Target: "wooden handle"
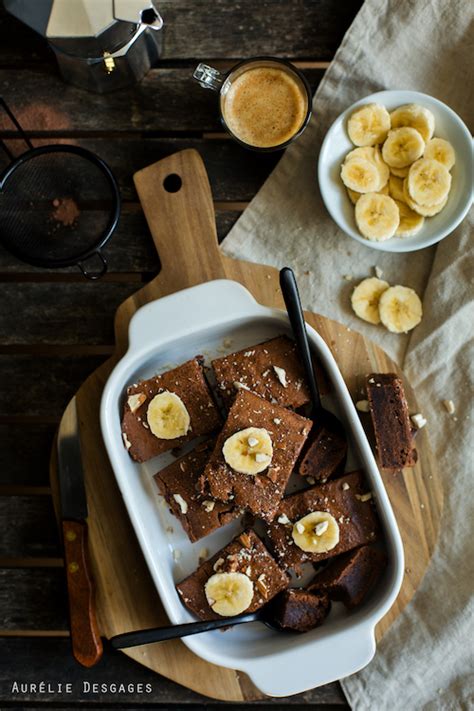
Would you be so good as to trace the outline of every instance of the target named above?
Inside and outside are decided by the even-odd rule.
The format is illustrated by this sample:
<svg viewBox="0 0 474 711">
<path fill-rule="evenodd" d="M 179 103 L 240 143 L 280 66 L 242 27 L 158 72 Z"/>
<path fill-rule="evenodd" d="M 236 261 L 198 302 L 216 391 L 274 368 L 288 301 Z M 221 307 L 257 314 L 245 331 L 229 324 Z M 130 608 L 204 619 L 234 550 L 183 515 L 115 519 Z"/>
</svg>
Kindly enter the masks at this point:
<svg viewBox="0 0 474 711">
<path fill-rule="evenodd" d="M 94 606 L 92 577 L 90 573 L 87 549 L 87 527 L 85 522 L 69 521 L 65 520 L 62 524 L 67 584 L 68 590 L 71 634 L 73 653 L 76 660 L 85 667 L 90 667 L 97 663 L 102 656 L 103 648 L 96 619 Z"/>
<path fill-rule="evenodd" d="M 173 284 L 173 292 L 212 279 L 225 277 L 217 238 L 214 209 L 209 181 L 202 159 L 196 150 L 188 149 L 176 153 L 134 174 L 134 182 L 156 247 L 162 264 L 162 271 L 166 273 L 168 283 Z"/>
</svg>

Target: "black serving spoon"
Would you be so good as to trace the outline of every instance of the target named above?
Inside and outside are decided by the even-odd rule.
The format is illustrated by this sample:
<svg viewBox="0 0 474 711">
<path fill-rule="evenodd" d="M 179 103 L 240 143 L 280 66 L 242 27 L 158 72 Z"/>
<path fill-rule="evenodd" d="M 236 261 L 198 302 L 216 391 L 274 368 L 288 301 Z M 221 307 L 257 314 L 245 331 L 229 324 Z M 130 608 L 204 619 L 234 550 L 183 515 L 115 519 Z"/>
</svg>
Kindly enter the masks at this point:
<svg viewBox="0 0 474 711">
<path fill-rule="evenodd" d="M 252 613 L 246 613 L 233 617 L 224 617 L 219 619 L 180 624 L 129 632 L 113 636 L 110 640 L 111 646 L 116 649 L 121 649 L 183 637 L 213 630 L 245 623 L 258 621 L 275 630 L 282 631 L 273 618 L 271 605 L 267 605 Z"/>
<path fill-rule="evenodd" d="M 344 432 L 343 426 L 339 419 L 331 412 L 323 407 L 314 370 L 303 312 L 296 280 L 293 270 L 287 266 L 280 270 L 280 285 L 293 334 L 304 369 L 307 383 L 310 392 L 311 402 L 311 410 L 310 417 L 315 423 L 317 428 L 323 428 L 333 432 Z"/>
</svg>

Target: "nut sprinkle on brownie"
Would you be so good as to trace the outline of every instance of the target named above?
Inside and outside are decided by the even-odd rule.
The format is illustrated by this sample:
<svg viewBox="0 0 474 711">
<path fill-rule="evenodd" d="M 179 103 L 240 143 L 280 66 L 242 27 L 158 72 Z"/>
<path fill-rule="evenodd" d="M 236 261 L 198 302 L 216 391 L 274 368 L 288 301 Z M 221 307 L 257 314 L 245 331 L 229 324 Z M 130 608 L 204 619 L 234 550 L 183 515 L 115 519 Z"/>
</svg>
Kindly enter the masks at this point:
<svg viewBox="0 0 474 711">
<path fill-rule="evenodd" d="M 274 596 L 289 585 L 289 577 L 279 567 L 255 532 L 250 529 L 243 532 L 190 575 L 176 586 L 183 603 L 196 615 L 204 620 L 217 619 L 223 616 L 233 616 L 246 612 L 254 612 L 271 600 Z"/>
<path fill-rule="evenodd" d="M 122 427 L 123 442 L 131 457 L 138 462 L 144 462 L 166 451 L 177 447 L 198 436 L 212 433 L 219 427 L 221 419 L 204 376 L 201 358 L 197 357 L 173 369 L 129 387 L 123 410 Z"/>
<path fill-rule="evenodd" d="M 243 512 L 231 502 L 225 503 L 204 497 L 197 490 L 200 476 L 204 469 L 214 445 L 214 441 L 210 440 L 200 444 L 193 450 L 184 456 L 176 460 L 153 476 L 155 481 L 175 517 L 179 519 L 190 540 L 194 542 L 208 535 L 218 528 L 225 525 Z"/>
<path fill-rule="evenodd" d="M 233 501 L 237 505 L 268 521 L 272 520 L 300 452 L 312 426 L 312 422 L 290 410 L 272 404 L 249 391 L 241 390 L 237 394 L 222 431 L 218 437 L 212 454 L 201 478 L 201 493 L 225 502 Z"/>
<path fill-rule="evenodd" d="M 259 344 L 214 360 L 211 364 L 214 370 L 220 394 L 226 406 L 230 407 L 236 394 L 240 389 L 249 390 L 271 402 L 282 406 L 297 408 L 309 402 L 309 391 L 304 380 L 304 372 L 297 352 L 295 343 L 286 336 L 280 336 Z"/>
</svg>

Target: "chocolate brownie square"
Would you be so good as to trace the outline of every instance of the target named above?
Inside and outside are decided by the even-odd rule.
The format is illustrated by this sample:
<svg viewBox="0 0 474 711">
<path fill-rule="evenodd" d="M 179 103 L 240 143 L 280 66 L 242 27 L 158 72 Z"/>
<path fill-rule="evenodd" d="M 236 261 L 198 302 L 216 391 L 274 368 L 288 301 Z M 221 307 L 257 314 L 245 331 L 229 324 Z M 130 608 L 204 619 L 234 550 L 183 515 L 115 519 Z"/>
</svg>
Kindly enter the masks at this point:
<svg viewBox="0 0 474 711">
<path fill-rule="evenodd" d="M 214 441 L 210 440 L 200 444 L 193 450 L 184 456 L 178 459 L 154 475 L 157 486 L 167 502 L 173 514 L 181 523 L 190 540 L 194 542 L 209 534 L 213 531 L 231 521 L 242 513 L 232 502 L 225 503 L 203 497 L 197 490 L 200 476 L 204 469 L 214 445 Z"/>
<path fill-rule="evenodd" d="M 328 595 L 324 593 L 314 594 L 303 589 L 299 588 L 292 588 L 279 593 L 272 603 L 272 614 L 276 623 L 283 629 L 299 632 L 306 632 L 316 627 L 321 625 L 329 613 L 331 604 Z"/>
<path fill-rule="evenodd" d="M 370 412 L 375 435 L 377 455 L 381 468 L 395 471 L 408 467 L 413 467 L 417 460 L 417 452 L 414 446 L 412 426 L 402 381 L 397 375 L 392 373 L 382 374 L 372 373 L 367 378 L 366 386 Z"/>
<path fill-rule="evenodd" d="M 198 436 L 211 433 L 219 427 L 221 419 L 204 376 L 202 361 L 197 357 L 169 371 L 128 387 L 126 400 L 124 406 L 122 422 L 122 434 L 125 445 L 132 459 L 138 462 L 144 462 L 166 451 L 179 446 Z M 153 434 L 154 427 L 152 423 L 149 408 L 155 409 L 160 398 L 166 397 L 166 393 L 170 394 L 171 407 L 176 407 L 182 419 L 182 434 L 171 438 Z"/>
<path fill-rule="evenodd" d="M 270 522 L 282 497 L 298 456 L 312 425 L 311 421 L 285 408 L 275 405 L 248 391 L 242 390 L 236 396 L 223 429 L 219 435 L 213 452 L 201 478 L 201 493 L 225 502 L 233 501 L 239 507 L 244 508 Z"/>
<path fill-rule="evenodd" d="M 213 360 L 211 364 L 214 370 L 219 390 L 226 406 L 230 407 L 237 391 L 241 389 L 247 389 L 275 404 L 287 407 L 297 408 L 309 402 L 309 391 L 304 379 L 304 372 L 297 352 L 295 343 L 286 336 L 281 336 L 228 355 L 218 359 Z"/>
<path fill-rule="evenodd" d="M 332 600 L 341 601 L 349 608 L 358 606 L 376 583 L 386 563 L 386 556 L 384 552 L 373 546 L 363 546 L 338 557 L 329 563 L 327 567 L 313 579 L 307 588 L 308 592 L 327 593 Z"/>
<path fill-rule="evenodd" d="M 372 542 L 376 539 L 379 528 L 370 490 L 361 471 L 355 471 L 325 484 L 310 488 L 287 497 L 281 501 L 274 520 L 269 526 L 268 533 L 272 547 L 281 566 L 299 571 L 302 563 L 309 561 L 316 563 L 365 544 Z M 330 536 L 336 531 L 338 536 L 338 542 L 334 545 L 335 536 L 328 546 L 328 550 L 317 552 L 302 549 L 295 540 L 302 542 L 298 535 L 298 525 L 302 518 L 315 512 L 323 512 L 320 518 L 328 520 L 328 527 L 322 520 L 321 533 L 317 532 L 315 527 L 314 539 L 317 543 L 319 535 Z M 324 512 L 330 513 L 330 519 Z M 300 536 L 305 532 L 301 531 Z"/>
<path fill-rule="evenodd" d="M 271 600 L 276 594 L 285 589 L 289 583 L 289 577 L 279 567 L 255 532 L 249 529 L 238 536 L 225 547 L 204 563 L 193 573 L 177 585 L 177 590 L 184 604 L 196 615 L 204 620 L 217 619 L 223 617 L 211 608 L 206 595 L 206 585 L 210 578 L 216 574 L 223 574 L 236 573 L 247 577 L 253 590 L 253 595 L 248 606 L 239 612 L 254 612 Z"/>
<path fill-rule="evenodd" d="M 344 433 L 341 431 L 330 430 L 324 426 L 318 428 L 316 423 L 310 436 L 309 442 L 299 467 L 299 473 L 303 476 L 314 479 L 313 483 L 318 482 L 324 483 L 327 480 L 344 472 L 348 446 Z"/>
</svg>

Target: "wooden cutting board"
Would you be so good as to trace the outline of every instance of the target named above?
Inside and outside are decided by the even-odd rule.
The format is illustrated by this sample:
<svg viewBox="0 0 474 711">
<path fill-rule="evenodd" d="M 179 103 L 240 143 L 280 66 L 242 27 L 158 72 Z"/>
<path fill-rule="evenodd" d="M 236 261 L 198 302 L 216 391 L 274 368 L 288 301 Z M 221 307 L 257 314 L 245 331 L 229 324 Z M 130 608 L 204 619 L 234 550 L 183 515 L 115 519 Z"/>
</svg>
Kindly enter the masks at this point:
<svg viewBox="0 0 474 711">
<path fill-rule="evenodd" d="M 129 320 L 140 306 L 163 296 L 215 278 L 228 278 L 242 283 L 260 303 L 272 307 L 283 307 L 276 269 L 229 258 L 222 254 L 218 245 L 211 191 L 203 162 L 196 150 L 185 150 L 162 160 L 135 174 L 135 183 L 162 265 L 161 274 L 118 307 L 115 319 L 116 353 L 86 380 L 75 396 L 77 406 L 89 509 L 89 545 L 96 586 L 96 602 L 101 633 L 108 638 L 125 631 L 167 624 L 167 619 L 143 558 L 111 469 L 100 434 L 99 409 L 102 390 L 110 372 L 126 349 Z M 396 603 L 377 627 L 377 637 L 381 637 L 414 594 L 428 566 L 436 541 L 442 507 L 441 480 L 431 453 L 426 431 L 421 430 L 417 438 L 419 460 L 415 468 L 396 474 L 385 474 L 383 478 L 400 527 L 405 549 L 406 571 L 404 582 Z M 204 662 L 177 640 L 123 651 L 131 658 L 165 676 L 209 697 L 230 701 L 252 700 L 263 697 L 245 675 Z M 331 349 L 353 398 L 360 399 L 364 376 L 371 371 L 400 371 L 382 350 L 361 335 L 317 314 L 306 313 L 307 320 L 321 335 Z M 408 399 L 412 412 L 417 410 L 415 396 L 408 382 L 404 379 Z M 56 460 L 53 452 L 51 464 L 52 491 L 57 491 Z"/>
</svg>

